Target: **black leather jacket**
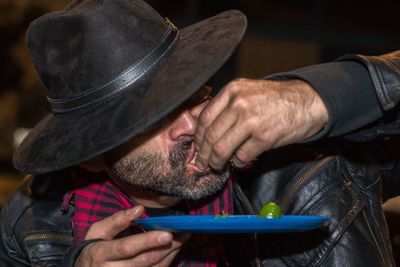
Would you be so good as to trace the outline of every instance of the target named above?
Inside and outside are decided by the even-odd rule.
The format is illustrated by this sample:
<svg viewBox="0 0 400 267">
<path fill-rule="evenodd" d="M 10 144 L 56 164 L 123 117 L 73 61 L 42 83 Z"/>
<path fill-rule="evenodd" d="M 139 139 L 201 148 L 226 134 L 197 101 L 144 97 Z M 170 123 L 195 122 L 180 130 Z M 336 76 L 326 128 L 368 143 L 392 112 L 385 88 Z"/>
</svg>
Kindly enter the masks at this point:
<svg viewBox="0 0 400 267">
<path fill-rule="evenodd" d="M 344 56 L 339 60 L 356 60 L 361 62 L 367 67 L 381 105 L 384 110 L 389 110 L 396 106 L 400 100 L 400 50 L 380 56 L 372 56 L 352 55 Z"/>
<path fill-rule="evenodd" d="M 251 170 L 238 172 L 234 175 L 240 185 L 235 188 L 235 207 L 239 213 L 257 213 L 263 203 L 270 201 L 278 202 L 286 214 L 324 215 L 331 218 L 326 227 L 309 232 L 285 234 L 239 235 L 226 235 L 225 255 L 227 261 L 234 266 L 245 266 L 251 264 L 261 266 L 394 266 L 386 224 L 381 207 L 381 180 L 389 179 L 397 173 L 398 145 L 396 138 L 386 138 L 378 142 L 358 143 L 338 139 L 310 145 L 295 145 L 269 152 L 259 159 Z M 61 171 L 28 178 L 3 208 L 1 222 L 0 260 L 1 266 L 73 266 L 75 258 L 84 244 L 79 247 L 72 246 L 72 231 L 70 225 L 73 207 L 69 208 L 67 212 L 62 212 L 62 198 L 69 185 L 67 171 Z M 399 52 L 382 57 L 368 58 L 356 55 L 351 58 L 363 61 L 368 67 L 374 80 L 374 84 L 384 107 L 388 109 L 398 102 L 400 77 L 399 73 Z M 362 133 L 369 136 L 376 136 L 382 134 L 398 133 L 397 126 L 393 124 L 368 129 Z"/>
<path fill-rule="evenodd" d="M 335 141 L 336 153 L 327 153 L 322 147 L 332 147 L 331 144 L 319 144 L 317 150 L 306 145 L 288 147 L 268 153 L 257 161 L 255 168 L 234 174 L 240 187 L 235 185 L 235 206 L 239 213 L 258 213 L 262 204 L 272 200 L 278 202 L 286 214 L 324 215 L 331 218 L 328 224 L 321 229 L 308 232 L 286 234 L 226 235 L 225 258 L 232 266 L 246 266 L 252 263 L 257 266 L 394 266 L 385 220 L 381 207 L 380 192 L 381 188 L 382 166 L 370 147 L 365 151 L 356 144 L 348 144 L 343 141 Z M 2 239 L 0 243 L 0 261 L 3 266 L 72 266 L 79 249 L 72 245 L 72 231 L 69 223 L 73 212 L 73 207 L 69 208 L 67 213 L 62 212 L 62 196 L 69 187 L 67 171 L 53 173 L 28 178 L 20 189 L 11 199 L 2 211 Z"/>
</svg>

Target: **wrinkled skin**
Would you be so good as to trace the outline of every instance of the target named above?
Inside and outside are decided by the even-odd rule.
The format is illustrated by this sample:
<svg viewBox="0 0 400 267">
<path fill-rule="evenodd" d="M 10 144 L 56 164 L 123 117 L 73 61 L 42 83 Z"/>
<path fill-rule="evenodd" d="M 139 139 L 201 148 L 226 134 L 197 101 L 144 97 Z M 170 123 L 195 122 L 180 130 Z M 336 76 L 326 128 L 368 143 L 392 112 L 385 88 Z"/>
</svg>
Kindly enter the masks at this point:
<svg viewBox="0 0 400 267">
<path fill-rule="evenodd" d="M 157 151 L 163 155 L 164 162 L 168 162 L 167 158 L 174 145 L 195 136 L 197 155 L 196 165 L 187 170 L 188 163 L 180 169 L 193 174 L 193 171 L 211 168 L 218 171 L 222 171 L 226 162 L 231 159 L 234 165 L 241 167 L 245 166 L 261 153 L 274 148 L 301 141 L 319 131 L 328 122 L 328 113 L 321 99 L 309 84 L 299 80 L 275 81 L 239 79 L 228 83 L 212 101 L 187 110 L 182 110 L 171 121 L 167 121 L 160 130 L 138 146 L 125 145 L 109 153 L 112 157 L 114 163 L 127 158 L 134 158 L 135 152 Z M 101 238 L 105 240 L 89 244 L 83 249 L 77 261 L 75 266 L 168 266 L 179 251 L 182 245 L 190 236 L 186 235 L 173 235 L 167 232 L 159 231 L 153 231 L 115 239 L 118 234 L 130 226 L 132 220 L 140 216 L 143 211 L 143 207 L 139 206 L 131 210 L 119 212 L 92 225 L 84 239 L 92 239 Z M 139 199 L 135 199 L 138 203 L 161 206 L 170 205 L 180 200 L 173 197 L 157 197 L 151 194 Z M 189 158 L 182 148 L 182 157 L 186 162 Z M 115 182 L 120 183 L 123 177 L 113 177 Z M 126 185 L 129 180 L 136 177 L 127 177 L 122 185 Z M 197 182 L 191 182 L 194 187 L 203 186 Z M 126 192 L 134 197 L 136 192 Z M 211 174 L 209 180 L 218 177 Z M 94 168 L 98 170 L 104 166 Z M 98 158 L 99 163 L 104 161 Z"/>
<path fill-rule="evenodd" d="M 320 131 L 328 120 L 328 112 L 321 99 L 308 83 L 300 80 L 290 80 L 282 81 L 238 79 L 227 84 L 200 114 L 197 130 L 195 136 L 195 141 L 198 154 L 195 165 L 200 169 L 210 167 L 215 170 L 222 170 L 227 161 L 231 160 L 236 167 L 244 167 L 262 153 L 271 149 L 302 141 Z"/>
<path fill-rule="evenodd" d="M 136 206 L 135 208 L 124 211 L 120 211 L 92 225 L 85 237 L 85 240 L 95 239 L 100 238 L 104 240 L 87 245 L 81 252 L 75 264 L 75 267 L 94 266 L 98 267 L 105 266 L 135 266 L 139 267 L 158 266 L 169 266 L 185 241 L 189 238 L 189 234 L 177 234 L 173 236 L 171 233 L 162 231 L 151 231 L 144 233 L 132 235 L 118 239 L 114 239 L 118 234 L 130 226 L 133 220 L 139 217 L 143 210 L 143 206 Z"/>
</svg>

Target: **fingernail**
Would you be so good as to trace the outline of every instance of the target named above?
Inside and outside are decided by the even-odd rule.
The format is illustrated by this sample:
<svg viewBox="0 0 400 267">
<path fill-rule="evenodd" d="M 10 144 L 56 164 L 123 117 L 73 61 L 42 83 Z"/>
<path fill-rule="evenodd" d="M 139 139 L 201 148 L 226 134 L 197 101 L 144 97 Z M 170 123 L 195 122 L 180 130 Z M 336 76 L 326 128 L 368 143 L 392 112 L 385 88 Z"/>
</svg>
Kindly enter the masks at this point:
<svg viewBox="0 0 400 267">
<path fill-rule="evenodd" d="M 164 232 L 162 233 L 158 236 L 158 240 L 161 244 L 165 244 L 170 242 L 172 239 L 172 235 L 169 233 Z"/>
<path fill-rule="evenodd" d="M 141 209 L 141 206 L 136 206 L 132 208 L 126 210 L 126 214 L 129 215 L 133 215 L 139 213 Z"/>
</svg>

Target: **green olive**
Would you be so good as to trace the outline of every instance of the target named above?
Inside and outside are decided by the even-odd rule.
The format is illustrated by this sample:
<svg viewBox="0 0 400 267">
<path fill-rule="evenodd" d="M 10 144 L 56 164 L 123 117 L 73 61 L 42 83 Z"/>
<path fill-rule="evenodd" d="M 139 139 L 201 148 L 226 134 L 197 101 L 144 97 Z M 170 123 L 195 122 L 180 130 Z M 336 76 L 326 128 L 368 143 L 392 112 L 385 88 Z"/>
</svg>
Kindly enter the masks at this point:
<svg viewBox="0 0 400 267">
<path fill-rule="evenodd" d="M 259 213 L 260 218 L 261 217 L 272 218 L 278 218 L 282 216 L 282 213 L 280 207 L 274 202 L 268 202 L 262 207 Z"/>
</svg>

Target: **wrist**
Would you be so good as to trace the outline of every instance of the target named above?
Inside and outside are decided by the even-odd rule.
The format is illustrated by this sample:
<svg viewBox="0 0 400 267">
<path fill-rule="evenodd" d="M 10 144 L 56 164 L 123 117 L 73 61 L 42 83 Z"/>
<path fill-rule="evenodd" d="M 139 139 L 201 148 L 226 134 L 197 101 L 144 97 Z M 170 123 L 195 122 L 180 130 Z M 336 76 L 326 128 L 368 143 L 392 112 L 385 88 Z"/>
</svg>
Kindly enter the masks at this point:
<svg viewBox="0 0 400 267">
<path fill-rule="evenodd" d="M 308 83 L 304 81 L 300 81 L 304 84 L 306 90 L 308 90 L 311 96 L 311 102 L 309 108 L 309 115 L 315 123 L 317 129 L 316 133 L 317 132 L 324 128 L 328 122 L 329 120 L 329 113 L 327 107 L 315 89 Z"/>
<path fill-rule="evenodd" d="M 327 124 L 329 120 L 329 113 L 327 107 L 324 102 L 320 96 L 310 83 L 300 79 L 295 79 L 291 80 L 287 80 L 292 82 L 295 89 L 299 96 L 300 109 L 303 109 L 302 112 L 298 112 L 298 114 L 304 117 L 300 120 L 306 125 L 306 131 L 304 139 L 314 135 L 322 130 Z"/>
</svg>

